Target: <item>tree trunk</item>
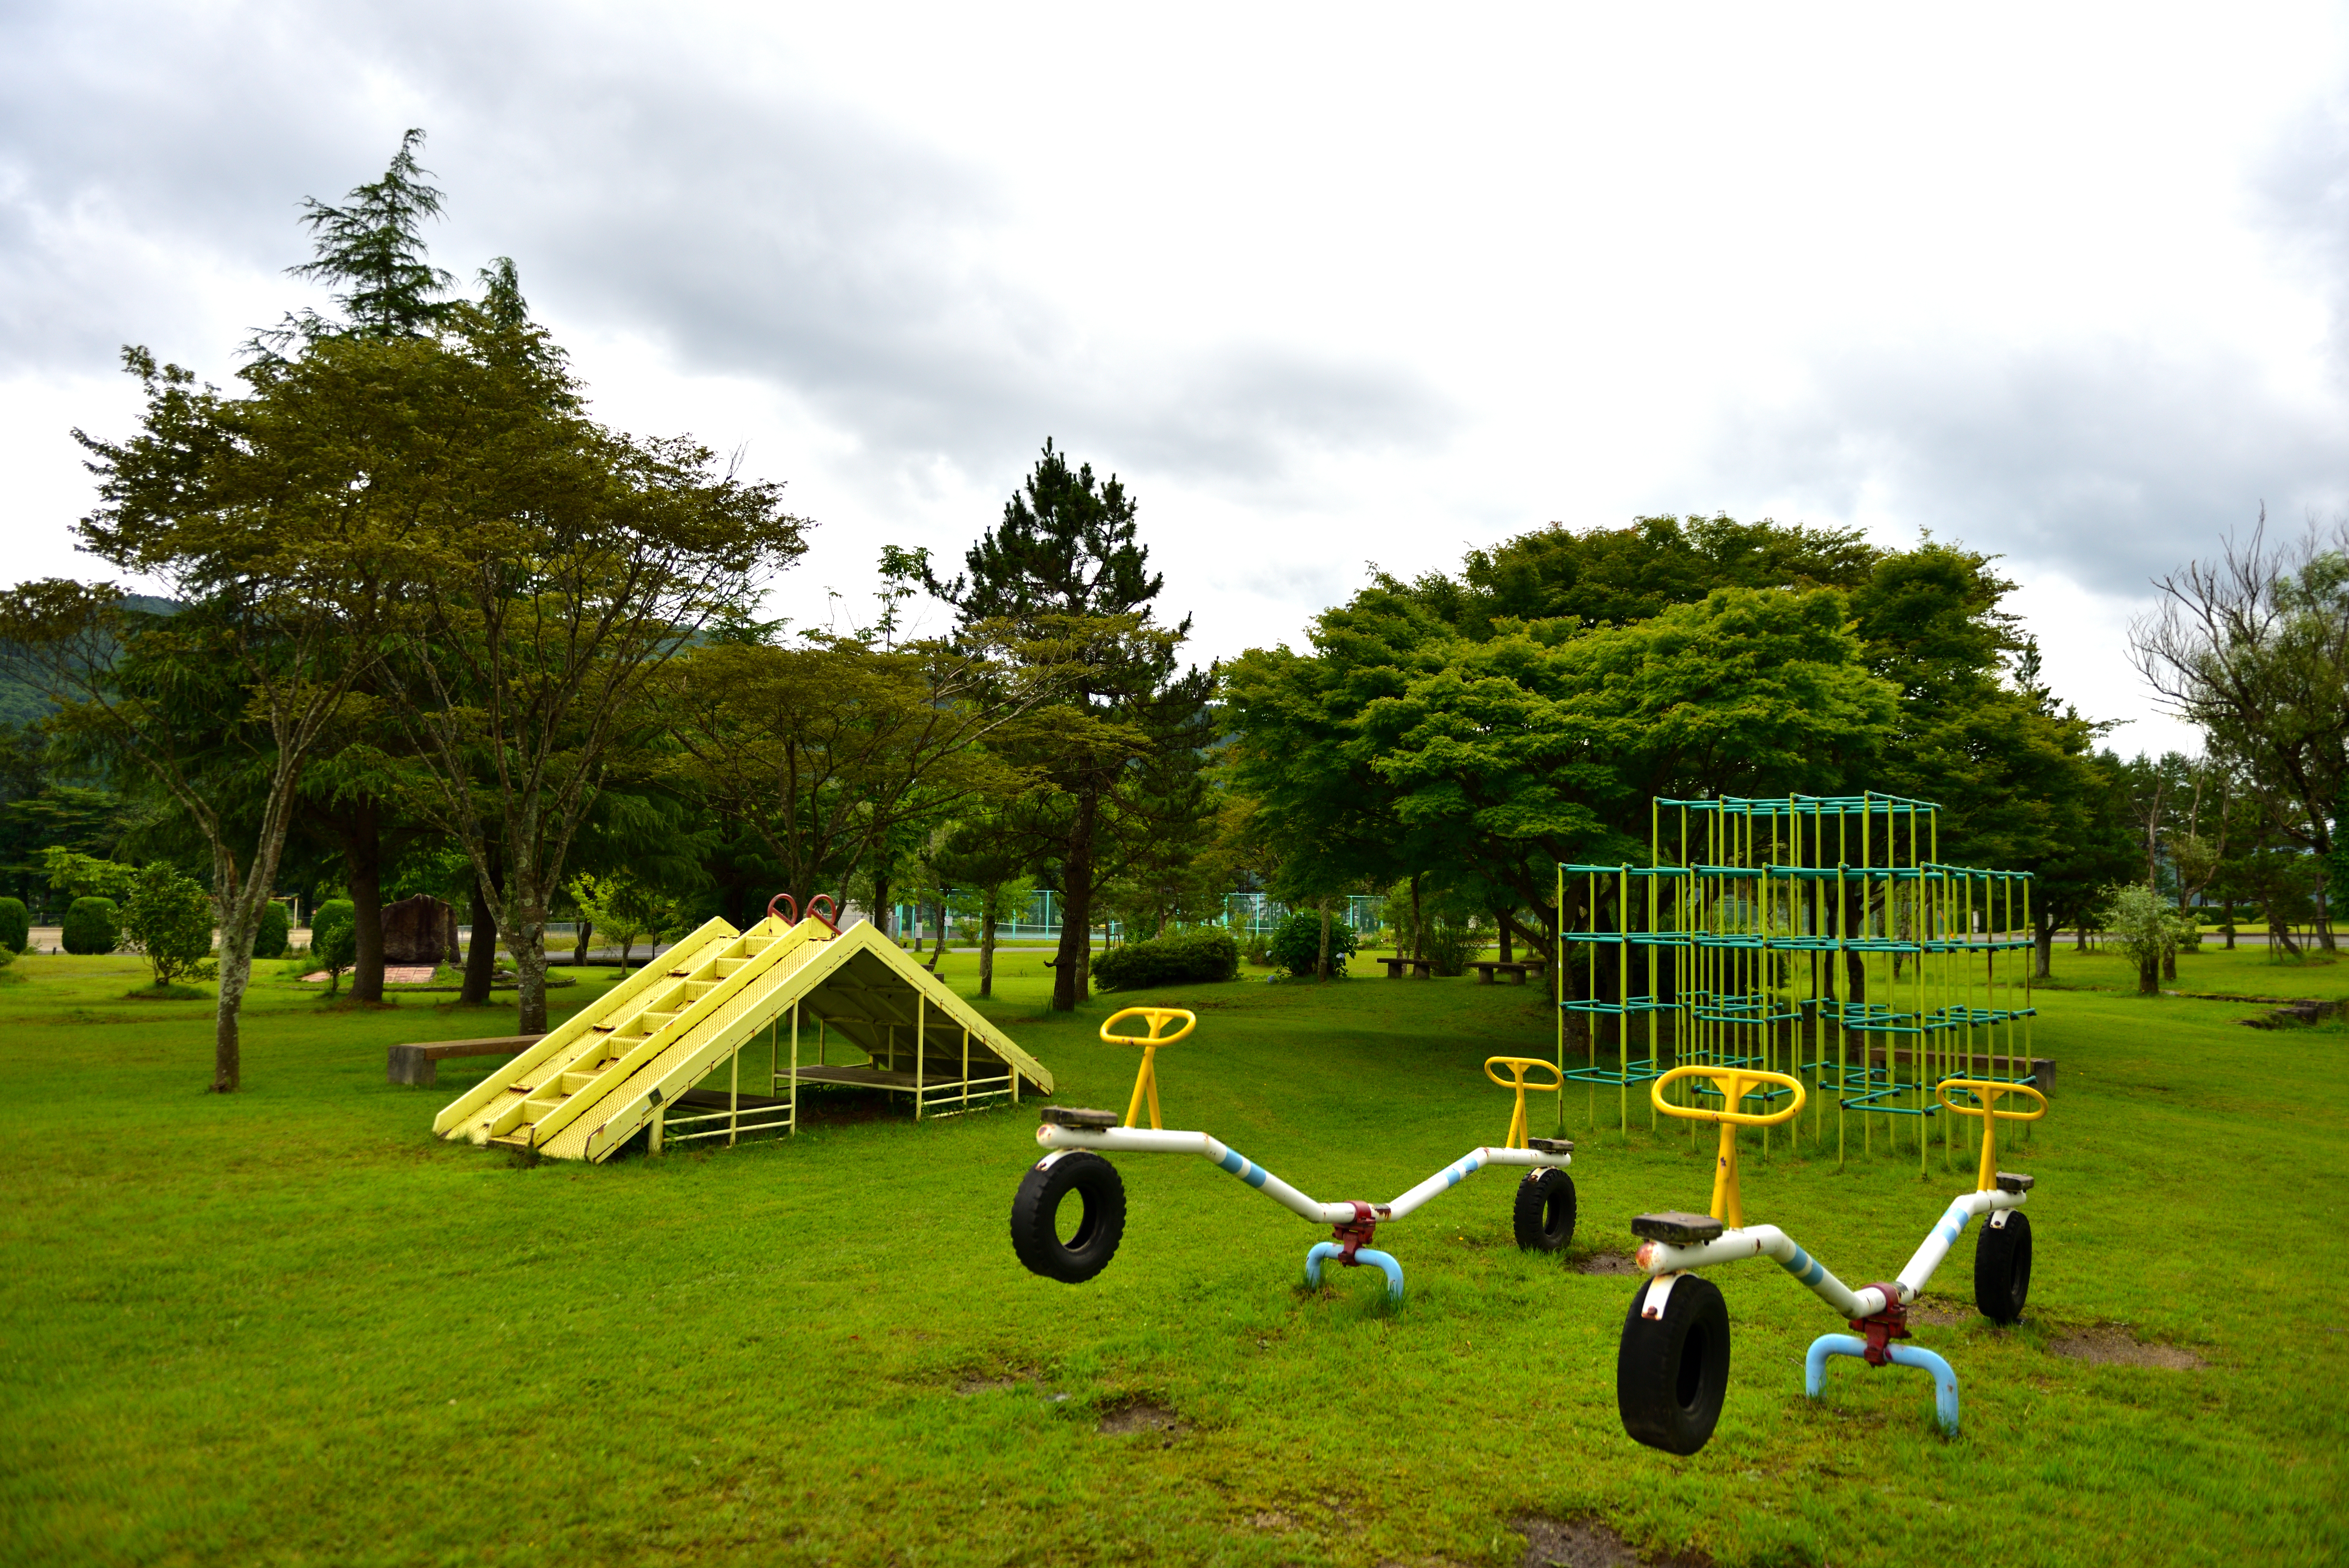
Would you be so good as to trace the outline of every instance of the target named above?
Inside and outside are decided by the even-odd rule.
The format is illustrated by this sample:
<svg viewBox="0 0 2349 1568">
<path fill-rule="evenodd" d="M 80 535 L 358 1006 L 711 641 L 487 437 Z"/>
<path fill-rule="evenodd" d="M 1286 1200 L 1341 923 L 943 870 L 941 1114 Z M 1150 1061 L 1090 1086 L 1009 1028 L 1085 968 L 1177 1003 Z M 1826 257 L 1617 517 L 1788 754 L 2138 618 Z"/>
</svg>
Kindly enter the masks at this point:
<svg viewBox="0 0 2349 1568">
<path fill-rule="evenodd" d="M 2161 962 L 2161 973 L 2162 978 L 2173 981 L 2177 980 L 2177 956 L 2175 947 L 2164 950 Z"/>
<path fill-rule="evenodd" d="M 978 996 L 982 999 L 990 998 L 997 937 L 998 922 L 992 912 L 995 891 L 991 889 L 988 891 L 988 911 L 982 919 L 979 957 Z"/>
<path fill-rule="evenodd" d="M 947 912 L 942 903 L 935 906 L 937 918 L 937 926 L 931 956 L 926 966 L 933 975 L 936 974 L 947 945 Z"/>
<path fill-rule="evenodd" d="M 2159 990 L 2158 971 L 2158 962 L 2149 954 L 2139 963 L 2139 995 L 2158 995 Z"/>
<path fill-rule="evenodd" d="M 2302 956 L 2300 949 L 2293 940 L 2289 925 L 2279 919 L 2271 903 L 2262 906 L 2269 930 L 2269 944 L 2271 956 L 2279 942 L 2283 950 L 2295 957 Z"/>
<path fill-rule="evenodd" d="M 1331 916 L 1329 899 L 1325 897 L 1319 903 L 1319 941 L 1316 969 L 1317 981 L 1325 982 L 1330 978 Z"/>
<path fill-rule="evenodd" d="M 285 841 L 295 778 L 291 776 L 275 781 L 274 797 L 264 810 L 264 825 L 256 846 L 254 861 L 240 882 L 233 855 L 216 838 L 213 842 L 214 903 L 221 935 L 215 1023 L 215 1068 L 211 1092 L 233 1093 L 241 1088 L 241 1005 L 250 982 L 254 948 Z"/>
<path fill-rule="evenodd" d="M 352 970 L 354 1001 L 380 1004 L 383 995 L 384 965 L 381 882 L 381 841 L 378 813 L 374 800 L 361 798 L 355 805 L 345 847 L 347 889 L 354 906 L 355 956 Z"/>
<path fill-rule="evenodd" d="M 577 923 L 574 937 L 573 962 L 574 968 L 583 967 L 587 962 L 594 929 L 592 921 L 582 919 Z"/>
<path fill-rule="evenodd" d="M 1052 1011 L 1071 1012 L 1086 996 L 1089 983 L 1093 834 L 1097 802 L 1090 798 L 1080 800 L 1064 861 L 1062 934 L 1056 962 Z"/>
<path fill-rule="evenodd" d="M 1514 962 L 1514 908 L 1505 908 L 1498 913 L 1498 942 L 1496 953 L 1497 960 L 1504 964 Z"/>
<path fill-rule="evenodd" d="M 2052 977 L 2052 949 L 2056 928 L 2051 921 L 2041 920 L 2035 923 L 2033 951 L 2034 955 L 2033 978 L 2044 980 Z"/>
<path fill-rule="evenodd" d="M 889 880 L 885 871 L 876 869 L 874 874 L 874 906 L 870 921 L 883 936 L 894 939 L 894 913 L 889 901 Z"/>
<path fill-rule="evenodd" d="M 548 903 L 532 867 L 515 867 L 513 892 L 509 903 L 510 928 L 502 934 L 517 971 L 517 1034 L 544 1034 L 547 1028 L 546 979 L 548 970 L 544 941 Z"/>
<path fill-rule="evenodd" d="M 1424 931 L 1422 911 L 1422 872 L 1414 872 L 1411 881 L 1412 900 L 1411 903 L 1412 923 L 1410 956 L 1415 960 L 1423 960 L 1425 956 L 1423 938 Z"/>
<path fill-rule="evenodd" d="M 2315 893 L 2316 900 L 2314 930 L 2318 944 L 2325 953 L 2332 954 L 2337 951 L 2333 934 L 2329 922 L 2329 906 L 2325 889 L 2319 885 Z"/>
<path fill-rule="evenodd" d="M 2088 950 L 2087 929 L 2084 924 L 2075 929 L 2075 951 L 2084 952 Z"/>
<path fill-rule="evenodd" d="M 460 1000 L 462 1005 L 485 1006 L 491 999 L 493 979 L 496 940 L 496 919 L 478 877 L 474 879 L 471 913 L 471 936 Z"/>
</svg>

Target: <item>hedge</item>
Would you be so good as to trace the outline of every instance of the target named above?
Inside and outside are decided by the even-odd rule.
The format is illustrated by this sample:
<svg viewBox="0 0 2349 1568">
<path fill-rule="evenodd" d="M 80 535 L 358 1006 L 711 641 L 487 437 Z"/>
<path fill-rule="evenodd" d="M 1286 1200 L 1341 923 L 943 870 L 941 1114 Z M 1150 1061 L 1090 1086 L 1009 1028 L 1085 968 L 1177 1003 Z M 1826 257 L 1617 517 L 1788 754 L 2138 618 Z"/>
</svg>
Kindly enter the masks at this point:
<svg viewBox="0 0 2349 1568">
<path fill-rule="evenodd" d="M 26 906 L 20 899 L 0 897 L 0 948 L 21 954 L 26 950 L 29 939 L 29 921 Z"/>
<path fill-rule="evenodd" d="M 1095 988 L 1102 991 L 1139 989 L 1175 985 L 1216 983 L 1236 979 L 1240 959 L 1236 941 L 1227 931 L 1209 928 L 1110 948 L 1092 962 L 1091 972 Z"/>
<path fill-rule="evenodd" d="M 110 954 L 119 946 L 120 935 L 118 906 L 113 900 L 98 897 L 85 897 L 75 900 L 67 912 L 61 929 L 62 944 L 67 954 L 86 955 Z"/>
<path fill-rule="evenodd" d="M 274 959 L 285 956 L 290 945 L 290 916 L 285 904 L 272 901 L 264 909 L 255 939 L 254 956 L 257 959 Z"/>
</svg>

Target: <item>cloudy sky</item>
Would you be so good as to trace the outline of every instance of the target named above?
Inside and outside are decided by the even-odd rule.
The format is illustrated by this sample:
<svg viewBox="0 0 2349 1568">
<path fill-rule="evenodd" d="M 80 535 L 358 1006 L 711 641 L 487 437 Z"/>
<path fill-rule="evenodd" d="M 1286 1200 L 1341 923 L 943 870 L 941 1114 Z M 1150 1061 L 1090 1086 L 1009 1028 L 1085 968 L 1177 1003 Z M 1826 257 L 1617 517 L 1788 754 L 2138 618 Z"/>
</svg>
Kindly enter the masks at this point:
<svg viewBox="0 0 2349 1568">
<path fill-rule="evenodd" d="M 92 571 L 67 535 L 89 492 L 67 429 L 125 430 L 136 410 L 115 356 L 134 342 L 224 380 L 249 330 L 314 297 L 282 272 L 306 253 L 295 207 L 375 177 L 409 125 L 450 201 L 434 253 L 460 275 L 508 254 L 615 425 L 736 449 L 821 526 L 771 608 L 814 623 L 866 619 L 879 545 L 926 545 L 952 559 L 994 519 L 1047 436 L 1133 487 L 1170 608 L 1195 613 L 1201 657 L 1287 639 L 1379 567 L 1413 573 L 1546 521 L 1596 528 L 1664 511 L 1855 526 L 1895 544 L 1926 531 L 2002 553 L 2058 686 L 2137 748 L 2188 739 L 2147 707 L 2122 649 L 2149 581 L 2267 511 L 2288 527 L 2349 508 L 2349 18 L 2333 7 L 1850 6 L 909 6 L 10 3 L 0 8 L 0 530 L 9 576 Z"/>
</svg>

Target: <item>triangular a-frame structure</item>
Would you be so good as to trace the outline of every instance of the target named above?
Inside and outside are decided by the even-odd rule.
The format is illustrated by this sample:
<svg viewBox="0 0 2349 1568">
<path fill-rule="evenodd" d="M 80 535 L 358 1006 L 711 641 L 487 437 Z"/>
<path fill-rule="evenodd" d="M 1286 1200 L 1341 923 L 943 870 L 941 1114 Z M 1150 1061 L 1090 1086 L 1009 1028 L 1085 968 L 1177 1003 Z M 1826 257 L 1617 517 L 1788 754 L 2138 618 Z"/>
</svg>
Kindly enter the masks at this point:
<svg viewBox="0 0 2349 1568">
<path fill-rule="evenodd" d="M 433 1126 L 440 1136 L 537 1150 L 545 1157 L 602 1161 L 647 1128 L 653 1144 L 796 1129 L 799 1089 L 812 1084 L 854 1085 L 907 1096 L 918 1119 L 1018 1101 L 1023 1088 L 1050 1094 L 1052 1075 L 902 948 L 864 922 L 840 933 L 817 917 L 790 923 L 772 916 L 744 932 L 713 919 L 441 1110 Z"/>
</svg>

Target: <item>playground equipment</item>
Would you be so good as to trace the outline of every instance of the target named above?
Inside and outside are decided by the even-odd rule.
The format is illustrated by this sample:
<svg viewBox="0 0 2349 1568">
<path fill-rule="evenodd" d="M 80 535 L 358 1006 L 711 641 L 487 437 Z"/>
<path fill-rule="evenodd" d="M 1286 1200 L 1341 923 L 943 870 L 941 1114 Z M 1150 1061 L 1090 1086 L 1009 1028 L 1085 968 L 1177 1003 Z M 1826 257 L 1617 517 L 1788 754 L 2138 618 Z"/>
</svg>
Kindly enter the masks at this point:
<svg viewBox="0 0 2349 1568">
<path fill-rule="evenodd" d="M 433 1122 L 438 1135 L 601 1162 L 643 1130 L 656 1153 L 667 1143 L 722 1138 L 730 1147 L 747 1132 L 795 1133 L 801 1087 L 838 1084 L 907 1097 L 917 1119 L 1018 1101 L 1022 1084 L 1050 1093 L 1052 1075 L 905 952 L 866 923 L 839 930 L 821 895 L 804 918 L 785 896 L 747 932 L 713 919 L 605 993 L 444 1109 Z M 770 1047 L 764 1082 L 756 1076 L 755 1046 L 762 1036 Z M 750 1057 L 750 1088 L 744 1087 L 745 1054 Z"/>
<path fill-rule="evenodd" d="M 1649 1276 L 1634 1294 L 1618 1350 L 1618 1409 L 1627 1434 L 1644 1444 L 1686 1456 L 1707 1443 L 1720 1416 L 1730 1367 L 1729 1321 L 1722 1293 L 1694 1270 L 1754 1256 L 1768 1256 L 1845 1316 L 1858 1335 L 1826 1335 L 1813 1343 L 1806 1357 L 1806 1394 L 1821 1397 L 1826 1359 L 1839 1356 L 1925 1370 L 1935 1379 L 1937 1418 L 1953 1435 L 1959 1425 L 1958 1378 L 1945 1359 L 1921 1347 L 1891 1343 L 1909 1336 L 1906 1312 L 1974 1215 L 1990 1216 L 1976 1254 L 1975 1304 L 1993 1322 L 2013 1323 L 2023 1311 L 2029 1284 L 2030 1234 L 2021 1210 L 2033 1179 L 1996 1170 L 1996 1122 L 2044 1117 L 2045 1098 L 2030 1086 L 1998 1080 L 1948 1078 L 1936 1088 L 1944 1109 L 1983 1120 L 1976 1189 L 1953 1200 L 1895 1280 L 1851 1290 L 1775 1225 L 1745 1225 L 1739 1183 L 1737 1129 L 1785 1124 L 1800 1115 L 1807 1095 L 1795 1076 L 1753 1067 L 1690 1065 L 1659 1075 L 1651 1087 L 1651 1102 L 1663 1114 L 1721 1128 L 1710 1214 L 1667 1212 L 1635 1217 L 1639 1265 Z M 1678 1103 L 1666 1091 L 1680 1083 L 1721 1101 L 1719 1108 Z M 2039 1101 L 2036 1111 L 2002 1110 L 1997 1101 L 2018 1094 Z"/>
<path fill-rule="evenodd" d="M 1579 988 L 1559 965 L 1557 1065 L 1566 1080 L 1588 1085 L 1593 1126 L 1601 1087 L 1617 1088 L 1619 1127 L 1628 1131 L 1631 1087 L 1659 1082 L 1666 1063 L 1762 1068 L 1806 1080 L 1816 1095 L 1810 1136 L 1824 1142 L 1826 1101 L 1834 1100 L 1837 1159 L 1845 1159 L 1849 1121 L 1857 1120 L 1862 1148 L 1872 1148 L 1881 1122 L 1888 1150 L 1912 1130 L 1921 1171 L 1938 1121 L 1945 1163 L 1953 1162 L 1956 1138 L 1934 1086 L 1950 1078 L 2032 1083 L 2030 950 L 2033 944 L 2029 873 L 1964 867 L 1938 861 L 1938 805 L 1870 791 L 1857 796 L 1652 800 L 1649 866 L 1559 864 L 1560 947 L 1583 958 Z M 1568 1022 L 1578 1019 L 1588 1049 L 1580 1067 L 1568 1065 Z"/>
<path fill-rule="evenodd" d="M 1331 1239 L 1310 1247 L 1305 1264 L 1305 1283 L 1318 1288 L 1325 1262 L 1334 1259 L 1342 1266 L 1374 1265 L 1385 1274 L 1390 1300 L 1403 1298 L 1403 1270 L 1393 1255 L 1371 1246 L 1378 1225 L 1402 1219 L 1488 1165 L 1526 1168 L 1515 1203 L 1514 1222 L 1519 1245 L 1551 1252 L 1570 1242 L 1576 1213 L 1569 1141 L 1526 1137 L 1525 1092 L 1559 1087 L 1525 1081 L 1529 1069 L 1553 1070 L 1547 1061 L 1495 1057 L 1486 1063 L 1487 1077 L 1516 1093 L 1509 1136 L 1503 1148 L 1479 1147 L 1387 1203 L 1317 1201 L 1204 1132 L 1162 1129 L 1155 1065 L 1157 1050 L 1187 1037 L 1196 1026 L 1195 1014 L 1179 1008 L 1132 1007 L 1116 1013 L 1101 1026 L 1100 1039 L 1141 1047 L 1143 1057 L 1125 1117 L 1105 1110 L 1046 1106 L 1035 1138 L 1049 1152 L 1025 1173 L 1014 1200 L 1010 1224 L 1014 1249 L 1023 1264 L 1035 1274 L 1072 1284 L 1090 1280 L 1108 1267 L 1123 1238 L 1126 1208 L 1122 1177 L 1102 1152 L 1194 1154 L 1199 1156 L 1312 1223 L 1331 1226 Z M 1072 1193 L 1081 1204 L 1079 1219 L 1064 1234 L 1058 1216 Z M 1147 1025 L 1143 1035 L 1112 1032 L 1130 1018 Z M 1492 1070 L 1497 1065 L 1512 1068 L 1514 1078 L 1505 1080 Z M 1138 1125 L 1146 1102 L 1151 1125 Z"/>
</svg>

